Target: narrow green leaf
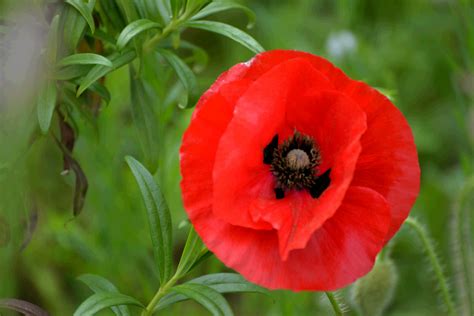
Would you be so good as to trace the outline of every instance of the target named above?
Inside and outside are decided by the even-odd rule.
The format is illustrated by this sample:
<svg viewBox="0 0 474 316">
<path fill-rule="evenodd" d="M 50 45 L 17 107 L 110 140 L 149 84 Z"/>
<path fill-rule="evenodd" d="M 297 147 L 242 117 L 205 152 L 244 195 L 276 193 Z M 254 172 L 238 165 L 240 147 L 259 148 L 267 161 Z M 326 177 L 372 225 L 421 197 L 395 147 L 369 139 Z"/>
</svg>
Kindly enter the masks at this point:
<svg viewBox="0 0 474 316">
<path fill-rule="evenodd" d="M 102 22 L 107 28 L 108 32 L 114 35 L 125 27 L 126 23 L 125 24 L 125 19 L 115 0 L 101 0 L 96 4 L 98 4 L 97 9 L 100 14 Z"/>
<path fill-rule="evenodd" d="M 76 316 L 91 316 L 104 309 L 109 308 L 113 306 L 125 305 L 129 305 L 138 306 L 144 308 L 143 304 L 134 298 L 123 294 L 110 292 L 100 292 L 91 296 L 82 303 L 76 310 L 73 315 Z"/>
<path fill-rule="evenodd" d="M 159 54 L 161 54 L 175 71 L 178 77 L 187 91 L 187 95 L 184 101 L 182 107 L 187 108 L 189 103 L 190 106 L 194 106 L 194 102 L 197 101 L 197 82 L 196 78 L 194 74 L 187 64 L 183 61 L 176 55 L 170 51 L 162 49 L 158 49 Z M 191 98 L 191 102 L 187 101 Z"/>
<path fill-rule="evenodd" d="M 155 2 L 159 13 L 163 21 L 167 24 L 169 23 L 172 15 L 172 13 L 169 1 L 158 1 L 156 2 Z"/>
<path fill-rule="evenodd" d="M 94 21 L 92 15 L 92 11 L 95 5 L 96 0 L 91 0 L 87 3 L 82 0 L 66 0 L 65 2 L 73 7 L 80 13 L 87 23 L 92 33 L 94 33 L 95 29 Z"/>
<path fill-rule="evenodd" d="M 106 104 L 110 103 L 111 97 L 109 90 L 103 85 L 98 82 L 95 82 L 91 85 L 90 85 L 88 89 L 93 92 L 97 93 L 106 103 Z"/>
<path fill-rule="evenodd" d="M 159 28 L 162 26 L 158 23 L 154 22 L 147 19 L 141 19 L 133 22 L 127 25 L 120 34 L 117 40 L 117 45 L 118 49 L 122 49 L 137 35 L 147 30 L 155 28 Z"/>
<path fill-rule="evenodd" d="M 64 54 L 71 54 L 75 51 L 76 47 L 84 33 L 86 22 L 79 12 L 75 8 L 70 5 L 65 5 L 61 14 L 60 21 L 60 29 L 62 33 L 60 38 L 62 42 L 61 46 L 64 50 Z"/>
<path fill-rule="evenodd" d="M 97 80 L 113 70 L 115 70 L 130 62 L 136 58 L 136 54 L 134 50 L 128 50 L 121 53 L 114 53 L 107 58 L 112 61 L 113 67 L 109 67 L 102 65 L 97 65 L 93 67 L 81 81 L 80 85 L 77 92 L 77 96 L 81 95 L 87 88 Z"/>
<path fill-rule="evenodd" d="M 126 19 L 127 19 L 128 23 L 138 20 L 139 17 L 133 0 L 116 0 L 116 1 L 119 5 L 125 15 Z"/>
<path fill-rule="evenodd" d="M 151 174 L 147 171 L 145 167 L 132 157 L 126 156 L 126 160 L 136 179 L 141 191 L 147 211 L 148 218 L 151 237 L 153 245 L 153 249 L 157 263 L 161 283 L 163 284 L 170 279 L 172 272 L 172 229 L 171 218 L 167 204 L 159 187 L 154 180 Z"/>
<path fill-rule="evenodd" d="M 193 265 L 196 260 L 198 260 L 202 250 L 204 246 L 198 235 L 191 225 L 188 235 L 186 243 L 184 248 L 182 254 L 177 270 L 176 274 L 179 276 L 184 276 L 190 269 Z"/>
<path fill-rule="evenodd" d="M 251 28 L 255 24 L 256 16 L 254 12 L 247 7 L 238 3 L 231 1 L 213 1 L 201 10 L 190 19 L 195 20 L 201 19 L 212 14 L 228 10 L 235 9 L 242 10 L 247 16 L 249 21 L 248 22 L 247 28 Z"/>
<path fill-rule="evenodd" d="M 139 79 L 134 79 L 134 75 L 132 72 L 130 76 L 131 92 L 131 96 L 132 100 L 131 105 L 133 119 L 138 133 L 140 143 L 145 156 L 145 164 L 152 172 L 156 171 L 160 151 L 159 144 L 159 123 L 153 108 L 153 104 L 157 101 L 157 97 L 146 81 Z"/>
<path fill-rule="evenodd" d="M 213 0 L 187 0 L 186 3 L 186 12 L 187 12 L 192 15 L 201 10 L 204 6 L 212 1 Z"/>
<path fill-rule="evenodd" d="M 228 303 L 224 297 L 219 293 L 215 290 L 207 286 L 200 284 L 186 283 L 172 288 L 171 290 L 182 295 L 194 300 L 199 303 L 211 312 L 215 316 L 229 316 L 234 315 Z"/>
<path fill-rule="evenodd" d="M 56 100 L 57 90 L 55 82 L 52 80 L 48 80 L 45 85 L 40 92 L 38 99 L 37 110 L 38 121 L 41 130 L 45 135 L 49 130 L 50 126 L 56 104 Z"/>
<path fill-rule="evenodd" d="M 119 292 L 115 285 L 105 278 L 97 275 L 89 274 L 85 274 L 78 277 L 78 279 L 88 286 L 93 292 L 97 293 L 104 292 L 119 293 Z M 118 316 L 130 316 L 130 311 L 126 305 L 119 306 L 112 306 L 111 308 L 114 313 Z"/>
<path fill-rule="evenodd" d="M 53 75 L 54 79 L 59 80 L 69 80 L 84 76 L 88 74 L 92 67 L 92 65 L 70 65 L 72 66 L 68 66 L 62 67 L 56 70 Z"/>
<path fill-rule="evenodd" d="M 241 275 L 234 273 L 217 273 L 203 276 L 196 278 L 185 283 L 186 284 L 198 284 L 205 285 L 220 293 L 239 293 L 243 292 L 264 294 L 270 296 L 269 291 L 263 288 L 248 282 Z M 159 310 L 178 302 L 180 302 L 188 299 L 189 298 L 181 294 L 171 293 L 163 297 L 160 301 L 155 310 Z"/>
<path fill-rule="evenodd" d="M 47 47 L 47 53 L 48 61 L 50 65 L 54 65 L 56 63 L 58 48 L 58 41 L 59 19 L 59 15 L 56 15 L 52 20 L 50 27 L 49 34 L 48 32 Z"/>
<path fill-rule="evenodd" d="M 200 29 L 220 34 L 229 38 L 239 43 L 252 51 L 256 53 L 260 53 L 264 51 L 264 49 L 256 40 L 246 33 L 234 27 L 224 23 L 212 21 L 201 20 L 199 21 L 189 21 L 183 24 L 183 26 L 188 27 Z"/>
<path fill-rule="evenodd" d="M 111 61 L 105 57 L 97 54 L 89 53 L 80 53 L 72 55 L 71 55 L 64 58 L 58 62 L 58 66 L 80 65 L 86 65 L 90 64 L 103 65 L 109 67 L 113 67 L 113 65 Z"/>
<path fill-rule="evenodd" d="M 189 283 L 194 283 L 207 285 L 211 287 L 220 293 L 245 292 L 261 293 L 262 294 L 269 295 L 270 292 L 266 289 L 251 283 L 245 280 L 241 275 L 234 273 L 216 273 L 202 276 L 189 281 Z"/>
<path fill-rule="evenodd" d="M 181 0 L 169 0 L 171 8 L 171 12 L 172 12 L 174 18 L 176 18 L 178 17 L 180 13 L 182 8 L 185 1 Z"/>
</svg>

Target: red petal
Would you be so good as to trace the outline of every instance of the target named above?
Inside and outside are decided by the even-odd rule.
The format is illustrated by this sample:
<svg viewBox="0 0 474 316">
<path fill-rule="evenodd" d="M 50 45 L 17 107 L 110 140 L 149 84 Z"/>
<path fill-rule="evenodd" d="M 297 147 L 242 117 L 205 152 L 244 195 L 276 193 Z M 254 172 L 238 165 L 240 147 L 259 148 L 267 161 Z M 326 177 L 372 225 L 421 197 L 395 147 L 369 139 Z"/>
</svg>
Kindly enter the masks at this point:
<svg viewBox="0 0 474 316">
<path fill-rule="evenodd" d="M 185 203 L 186 210 L 190 216 L 199 210 L 203 205 L 207 206 L 212 203 L 212 170 L 214 163 L 214 159 L 219 139 L 230 121 L 232 117 L 235 103 L 238 98 L 247 88 L 250 83 L 248 80 L 241 80 L 247 69 L 245 65 L 239 64 L 232 68 L 227 72 L 220 76 L 217 80 L 200 100 L 193 114 L 191 122 L 183 137 L 182 144 L 180 150 L 180 166 L 182 177 L 181 186 L 183 199 Z"/>
<path fill-rule="evenodd" d="M 278 239 L 274 231 L 261 231 L 230 225 L 212 215 L 210 207 L 204 208 L 198 213 L 194 213 L 191 219 L 198 233 L 211 251 L 228 266 L 238 271 L 246 278 L 251 281 L 271 289 L 311 290 L 324 291 L 334 290 L 345 286 L 368 272 L 372 267 L 376 256 L 383 246 L 389 223 L 389 208 L 383 197 L 374 191 L 364 188 L 351 187 L 347 192 L 343 203 L 336 214 L 331 218 L 313 235 L 305 249 L 292 251 L 285 262 L 281 258 L 278 249 Z"/>
<path fill-rule="evenodd" d="M 352 185 L 369 187 L 378 192 L 385 197 L 391 207 L 391 226 L 386 241 L 390 239 L 398 230 L 403 222 L 407 217 L 414 203 L 419 192 L 420 182 L 420 171 L 416 147 L 410 127 L 402 114 L 387 98 L 366 84 L 361 82 L 353 81 L 351 85 L 346 87 L 347 94 L 366 112 L 368 129 L 361 139 L 362 149 L 356 168 Z"/>
</svg>

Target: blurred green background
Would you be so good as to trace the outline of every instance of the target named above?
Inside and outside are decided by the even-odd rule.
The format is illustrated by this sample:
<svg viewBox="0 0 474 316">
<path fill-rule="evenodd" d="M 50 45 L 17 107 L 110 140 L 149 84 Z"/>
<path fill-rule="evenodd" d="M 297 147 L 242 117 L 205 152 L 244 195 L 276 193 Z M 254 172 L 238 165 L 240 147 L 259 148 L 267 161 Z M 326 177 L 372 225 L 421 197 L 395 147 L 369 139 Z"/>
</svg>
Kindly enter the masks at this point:
<svg viewBox="0 0 474 316">
<path fill-rule="evenodd" d="M 72 217 L 71 202 L 74 179 L 72 175 L 62 175 L 62 156 L 50 136 L 31 141 L 31 133 L 36 127 L 33 93 L 28 86 L 19 87 L 16 107 L 0 107 L 2 118 L 0 136 L 0 297 L 16 297 L 36 303 L 55 315 L 69 315 L 91 292 L 75 278 L 84 273 L 100 274 L 113 281 L 121 291 L 148 302 L 158 287 L 143 203 L 133 176 L 124 162 L 125 154 L 143 159 L 138 137 L 131 119 L 128 71 L 126 66 L 107 77 L 106 83 L 113 100 L 101 110 L 96 129 L 86 122 L 78 121 L 80 133 L 74 153 L 88 177 L 89 189 L 84 210 L 76 219 Z M 422 170 L 422 188 L 412 214 L 426 224 L 432 234 L 452 284 L 457 276 L 452 264 L 450 221 L 453 207 L 467 178 L 473 174 L 474 110 L 474 7 L 472 1 L 432 0 L 398 0 L 378 1 L 250 0 L 243 2 L 257 14 L 257 24 L 249 31 L 267 50 L 279 48 L 302 50 L 327 57 L 349 75 L 379 88 L 392 98 L 405 115 L 414 132 Z M 399 272 L 399 283 L 386 315 L 444 315 L 435 287 L 435 280 L 415 235 L 403 227 L 394 240 L 392 256 Z M 167 114 L 156 180 L 160 183 L 172 211 L 176 254 L 178 260 L 187 230 L 177 228 L 186 217 L 180 197 L 178 151 L 182 134 L 193 110 L 164 109 L 157 105 L 157 115 Z M 228 295 L 236 315 L 332 315 L 326 298 L 321 293 L 275 291 L 273 300 L 256 294 Z M 219 74 L 236 63 L 250 59 L 252 53 L 228 39 L 212 34 L 194 30 L 184 32 L 183 37 L 205 48 L 209 54 L 209 65 L 198 76 L 200 89 L 204 91 Z M 207 311 L 194 302 L 184 302 L 162 312 L 163 315 L 207 315 Z M 217 20 L 245 29 L 247 17 L 237 10 L 215 15 Z M 228 269 L 217 260 L 211 258 L 194 271 L 190 277 Z M 347 291 L 341 292 L 350 308 L 351 301 Z M 5 15 L 8 6 L 6 1 L 0 8 Z M 31 238 L 30 242 L 20 251 L 21 244 Z"/>
</svg>

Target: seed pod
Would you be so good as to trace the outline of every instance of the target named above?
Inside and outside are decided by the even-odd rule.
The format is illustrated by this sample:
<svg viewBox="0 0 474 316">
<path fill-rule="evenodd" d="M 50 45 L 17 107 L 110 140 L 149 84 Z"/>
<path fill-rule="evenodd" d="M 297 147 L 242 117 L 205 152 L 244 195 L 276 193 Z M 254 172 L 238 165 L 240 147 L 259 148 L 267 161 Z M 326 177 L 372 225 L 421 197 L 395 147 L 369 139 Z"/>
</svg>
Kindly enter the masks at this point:
<svg viewBox="0 0 474 316">
<path fill-rule="evenodd" d="M 356 282 L 352 288 L 352 301 L 361 314 L 365 316 L 381 316 L 392 300 L 396 287 L 398 279 L 396 268 L 392 260 L 387 258 L 388 259 L 378 260 L 371 272 Z"/>
</svg>

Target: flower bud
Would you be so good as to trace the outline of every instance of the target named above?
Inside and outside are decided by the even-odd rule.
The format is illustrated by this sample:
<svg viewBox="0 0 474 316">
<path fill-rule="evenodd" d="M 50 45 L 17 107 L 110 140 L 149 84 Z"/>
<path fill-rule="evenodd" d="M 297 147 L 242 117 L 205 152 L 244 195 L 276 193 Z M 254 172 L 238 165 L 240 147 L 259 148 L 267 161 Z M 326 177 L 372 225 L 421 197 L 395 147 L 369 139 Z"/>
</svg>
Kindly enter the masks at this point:
<svg viewBox="0 0 474 316">
<path fill-rule="evenodd" d="M 352 301 L 361 314 L 365 316 L 380 316 L 391 302 L 396 288 L 398 277 L 396 267 L 391 259 L 387 258 L 388 259 L 378 260 L 371 272 L 356 282 L 352 288 Z"/>
</svg>

